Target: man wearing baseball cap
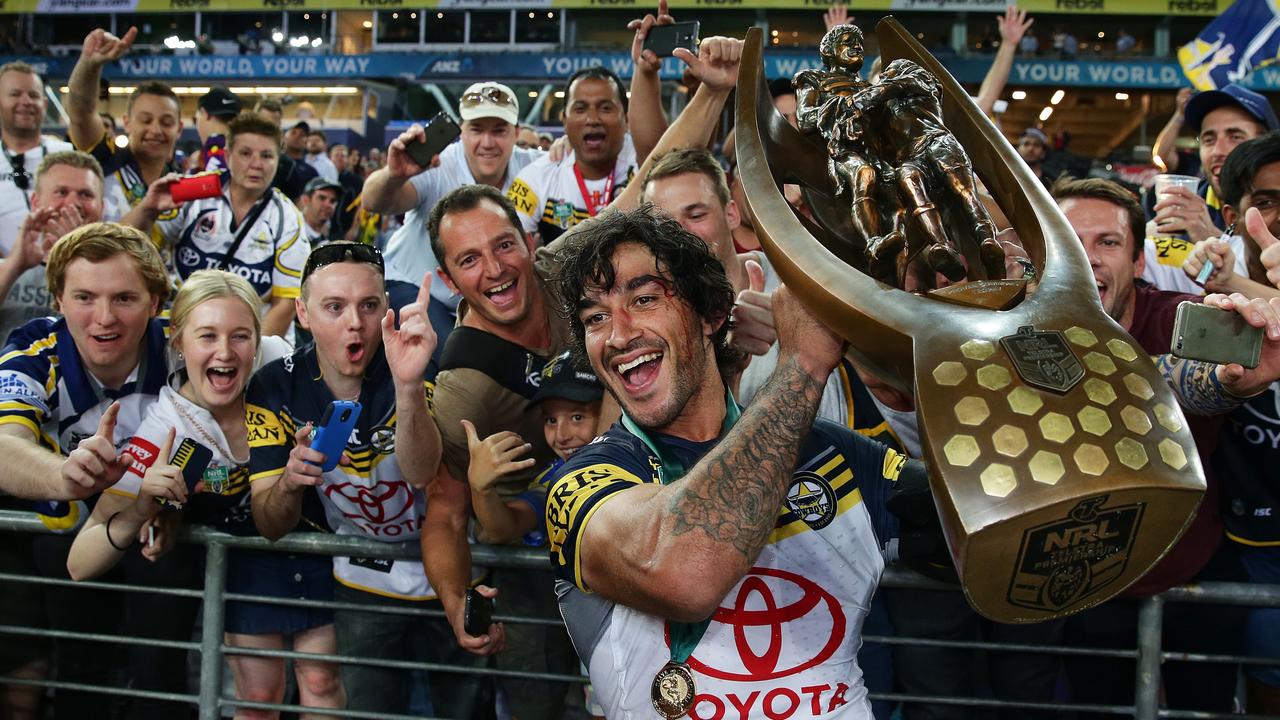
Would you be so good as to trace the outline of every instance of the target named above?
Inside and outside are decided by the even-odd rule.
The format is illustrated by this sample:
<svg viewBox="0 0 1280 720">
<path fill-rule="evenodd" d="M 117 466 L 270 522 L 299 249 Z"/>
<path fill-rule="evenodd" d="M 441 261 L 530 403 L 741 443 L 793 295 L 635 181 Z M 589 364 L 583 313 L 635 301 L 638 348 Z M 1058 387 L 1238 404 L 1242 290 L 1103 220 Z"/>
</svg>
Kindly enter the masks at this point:
<svg viewBox="0 0 1280 720">
<path fill-rule="evenodd" d="M 1198 136 L 1201 165 L 1205 178 L 1195 192 L 1185 188 L 1171 188 L 1154 207 L 1154 217 L 1163 234 L 1185 233 L 1190 241 L 1195 242 L 1218 237 L 1224 229 L 1219 200 L 1221 193 L 1219 174 L 1227 157 L 1238 144 L 1280 128 L 1276 114 L 1265 97 L 1242 86 L 1231 84 L 1219 89 L 1196 94 L 1188 101 L 1184 113 L 1184 123 Z"/>
<path fill-rule="evenodd" d="M 1043 162 L 1051 148 L 1048 136 L 1040 128 L 1029 127 L 1022 133 L 1017 146 L 1017 150 L 1020 156 L 1036 176 L 1047 187 L 1052 184 L 1052 179 L 1046 178 L 1043 172 Z"/>
<path fill-rule="evenodd" d="M 227 168 L 225 153 L 228 123 L 238 115 L 242 107 L 241 99 L 225 87 L 214 87 L 199 99 L 195 116 L 195 125 L 202 144 L 198 168 L 207 171 L 221 171 Z"/>
<path fill-rule="evenodd" d="M 429 168 L 419 165 L 405 152 L 408 144 L 425 140 L 424 126 L 416 123 L 389 144 L 385 166 L 367 177 L 362 198 L 364 210 L 389 214 L 407 213 L 404 223 L 389 240 L 387 252 L 387 287 L 392 307 L 397 309 L 414 300 L 421 277 L 437 268 L 425 222 L 436 202 L 450 191 L 467 184 L 487 184 L 506 192 L 516 174 L 543 154 L 540 150 L 515 148 L 519 119 L 519 105 L 514 91 L 498 82 L 479 82 L 468 87 L 460 99 L 461 141 L 451 144 L 439 154 L 439 163 Z M 433 283 L 429 314 L 438 337 L 437 357 L 453 324 L 459 297 L 450 291 L 445 283 Z"/>
<path fill-rule="evenodd" d="M 316 177 L 309 181 L 305 187 L 303 195 L 297 201 L 303 217 L 303 230 L 313 249 L 317 246 L 339 238 L 335 236 L 331 221 L 339 203 L 344 197 L 344 187 L 323 177 Z"/>
</svg>

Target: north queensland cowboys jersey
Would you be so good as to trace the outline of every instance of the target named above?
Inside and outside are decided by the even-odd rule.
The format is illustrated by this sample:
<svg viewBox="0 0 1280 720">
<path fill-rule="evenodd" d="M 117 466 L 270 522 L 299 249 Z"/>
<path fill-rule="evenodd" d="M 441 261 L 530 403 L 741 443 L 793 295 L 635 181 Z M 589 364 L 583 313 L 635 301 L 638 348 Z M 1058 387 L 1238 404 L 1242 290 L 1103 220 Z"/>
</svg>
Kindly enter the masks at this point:
<svg viewBox="0 0 1280 720">
<path fill-rule="evenodd" d="M 818 421 L 803 443 L 775 527 L 753 567 L 725 597 L 688 661 L 697 693 L 690 717 L 763 717 L 872 719 L 872 713 L 856 656 L 861 643 L 861 628 L 884 565 L 877 540 L 886 513 L 883 503 L 907 460 L 897 453 L 827 421 Z M 584 582 L 579 562 L 585 529 L 595 511 L 633 486 L 660 482 L 661 461 L 637 437 L 616 423 L 606 434 L 570 457 L 552 483 L 547 502 L 547 528 L 562 614 L 607 717 L 652 717 L 651 682 L 671 657 L 664 620 L 598 596 Z M 693 443 L 661 435 L 661 442 L 689 468 L 718 442 Z"/>
<path fill-rule="evenodd" d="M 144 336 L 144 347 L 139 362 L 118 391 L 105 388 L 82 366 L 76 346 L 64 319 L 38 318 L 15 330 L 0 355 L 0 424 L 18 424 L 30 430 L 40 445 L 56 453 L 67 454 L 83 440 L 94 435 L 103 414 L 114 401 L 121 404 L 112 440 L 119 449 L 130 439 L 157 398 L 168 374 L 164 322 L 158 319 L 151 320 Z M 87 518 L 84 502 L 71 503 L 39 503 L 46 524 L 58 531 L 73 531 Z"/>
<path fill-rule="evenodd" d="M 425 512 L 425 494 L 407 483 L 394 454 L 396 415 L 394 383 L 381 347 L 366 371 L 359 400 L 362 410 L 344 451 L 351 462 L 324 473 L 322 484 L 315 488 L 322 502 L 329 526 L 338 534 L 363 537 L 384 542 L 417 541 Z M 310 345 L 265 366 L 251 381 L 246 397 L 246 414 L 249 434 L 251 481 L 283 474 L 297 429 L 309 422 L 318 425 L 328 405 L 335 399 L 322 378 L 314 345 Z M 418 600 L 434 597 L 420 561 L 334 557 L 334 573 L 338 581 L 350 587 L 390 597 Z M 424 391 L 430 399 L 431 386 L 424 383 Z"/>
<path fill-rule="evenodd" d="M 234 244 L 237 231 L 227 190 L 215 197 L 189 201 L 157 221 L 156 228 L 172 250 L 178 285 L 197 270 L 221 267 L 246 279 L 268 305 L 274 298 L 294 298 L 300 295 L 301 272 L 311 246 L 301 230 L 304 223 L 299 209 L 278 189 L 272 189 L 259 202 L 266 203 L 232 257 L 225 257 Z"/>
<path fill-rule="evenodd" d="M 628 133 L 610 176 L 593 180 L 581 179 L 576 169 L 575 154 L 571 152 L 559 162 L 552 162 L 547 156 L 537 160 L 522 169 L 507 191 L 507 196 L 519 214 L 525 232 L 540 232 L 542 245 L 548 244 L 572 227 L 598 213 L 618 196 L 633 178 L 637 168 L 635 146 Z"/>
</svg>

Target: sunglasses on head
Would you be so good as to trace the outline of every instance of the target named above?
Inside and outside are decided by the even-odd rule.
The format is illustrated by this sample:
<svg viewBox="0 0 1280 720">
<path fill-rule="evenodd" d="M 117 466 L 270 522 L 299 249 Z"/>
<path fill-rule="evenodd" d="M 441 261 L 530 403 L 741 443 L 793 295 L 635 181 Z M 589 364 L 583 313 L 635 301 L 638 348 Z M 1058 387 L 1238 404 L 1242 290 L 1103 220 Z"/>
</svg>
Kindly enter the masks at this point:
<svg viewBox="0 0 1280 720">
<path fill-rule="evenodd" d="M 499 88 L 492 87 L 477 91 L 469 92 L 463 95 L 461 100 L 463 107 L 473 107 L 487 102 L 499 105 L 508 105 L 515 104 L 515 99 L 507 92 Z"/>
<path fill-rule="evenodd" d="M 310 275 L 324 266 L 347 261 L 366 263 L 375 266 L 380 274 L 385 274 L 385 264 L 382 253 L 375 247 L 363 243 L 341 242 L 333 242 L 315 248 L 308 257 L 304 266 L 301 281 L 305 282 Z"/>
</svg>

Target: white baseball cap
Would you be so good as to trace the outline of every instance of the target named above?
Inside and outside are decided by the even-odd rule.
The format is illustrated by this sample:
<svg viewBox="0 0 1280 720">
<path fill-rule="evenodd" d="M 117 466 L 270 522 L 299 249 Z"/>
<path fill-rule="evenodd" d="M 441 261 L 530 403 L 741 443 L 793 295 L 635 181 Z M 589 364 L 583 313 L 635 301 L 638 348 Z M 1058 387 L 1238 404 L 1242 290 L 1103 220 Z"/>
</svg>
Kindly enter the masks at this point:
<svg viewBox="0 0 1280 720">
<path fill-rule="evenodd" d="M 495 82 L 480 82 L 469 86 L 461 97 L 459 111 L 463 121 L 489 117 L 501 119 L 514 126 L 519 124 L 519 110 L 515 94 L 508 86 Z"/>
</svg>

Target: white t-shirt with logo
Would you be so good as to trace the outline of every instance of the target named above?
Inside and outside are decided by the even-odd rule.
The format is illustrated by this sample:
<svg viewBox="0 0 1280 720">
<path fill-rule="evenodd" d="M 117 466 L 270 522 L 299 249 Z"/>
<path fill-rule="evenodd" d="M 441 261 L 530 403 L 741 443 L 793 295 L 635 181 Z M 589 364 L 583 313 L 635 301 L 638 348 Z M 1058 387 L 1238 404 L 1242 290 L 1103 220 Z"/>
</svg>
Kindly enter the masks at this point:
<svg viewBox="0 0 1280 720">
<path fill-rule="evenodd" d="M 440 164 L 413 177 L 409 181 L 417 192 L 418 204 L 406 214 L 403 225 L 394 232 L 388 242 L 386 255 L 387 279 L 420 285 L 425 274 L 429 272 L 434 273 L 438 266 L 430 244 L 427 222 L 434 206 L 447 193 L 459 187 L 477 182 L 466 161 L 463 145 L 460 141 L 447 146 L 440 154 Z M 518 173 L 546 153 L 539 150 L 514 148 L 508 164 L 501 191 L 505 193 Z M 460 297 L 452 293 L 443 282 L 432 282 L 431 296 L 451 309 L 457 307 Z"/>
<path fill-rule="evenodd" d="M 69 143 L 52 137 L 44 136 L 39 144 L 22 154 L 23 159 L 22 167 L 28 177 L 28 187 L 24 193 L 14 182 L 14 169 L 8 149 L 0 154 L 0 254 L 8 256 L 17 237 L 20 226 L 30 211 L 30 199 L 34 192 L 36 171 L 45 156 L 52 153 L 72 150 L 73 146 Z"/>
</svg>

